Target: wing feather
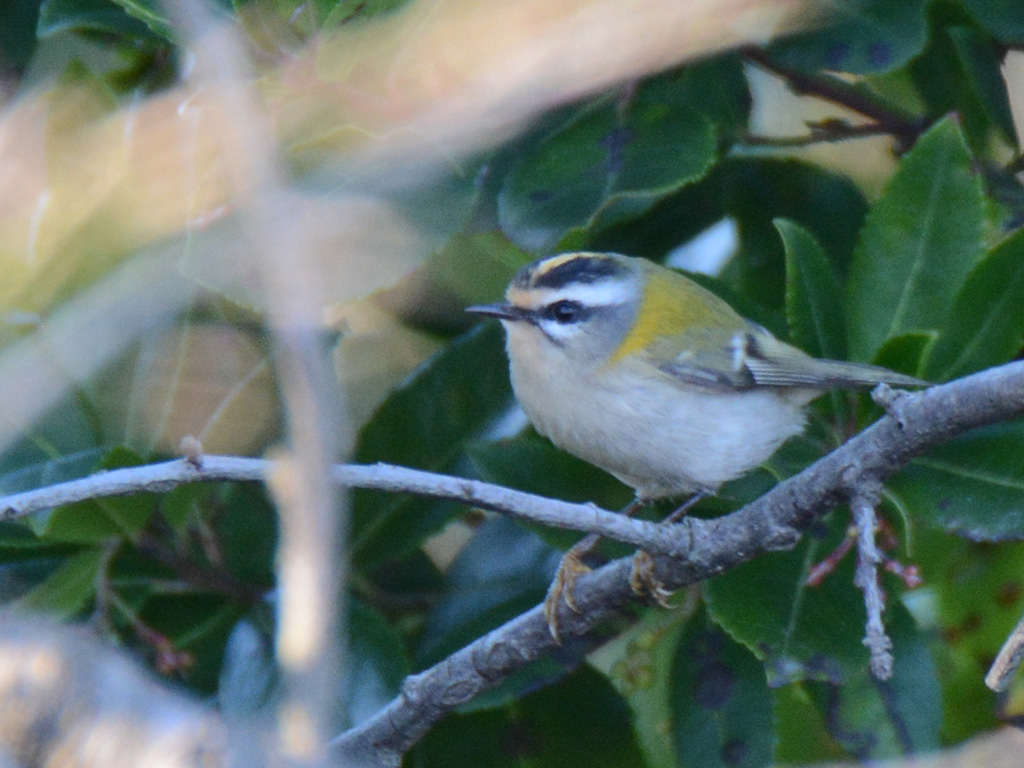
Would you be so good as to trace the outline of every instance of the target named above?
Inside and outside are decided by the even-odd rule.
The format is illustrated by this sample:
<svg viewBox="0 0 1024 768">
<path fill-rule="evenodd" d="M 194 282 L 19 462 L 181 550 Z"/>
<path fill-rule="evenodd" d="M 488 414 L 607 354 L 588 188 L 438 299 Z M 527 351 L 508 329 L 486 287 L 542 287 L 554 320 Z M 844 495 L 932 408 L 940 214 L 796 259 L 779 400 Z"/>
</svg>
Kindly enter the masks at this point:
<svg viewBox="0 0 1024 768">
<path fill-rule="evenodd" d="M 928 382 L 878 366 L 852 362 L 812 358 L 800 350 L 777 339 L 765 330 L 752 324 L 749 330 L 714 339 L 714 345 L 683 349 L 667 359 L 655 356 L 651 361 L 657 368 L 680 383 L 713 391 L 741 391 L 756 387 L 816 389 L 872 387 L 881 383 L 910 387 L 928 386 Z"/>
</svg>

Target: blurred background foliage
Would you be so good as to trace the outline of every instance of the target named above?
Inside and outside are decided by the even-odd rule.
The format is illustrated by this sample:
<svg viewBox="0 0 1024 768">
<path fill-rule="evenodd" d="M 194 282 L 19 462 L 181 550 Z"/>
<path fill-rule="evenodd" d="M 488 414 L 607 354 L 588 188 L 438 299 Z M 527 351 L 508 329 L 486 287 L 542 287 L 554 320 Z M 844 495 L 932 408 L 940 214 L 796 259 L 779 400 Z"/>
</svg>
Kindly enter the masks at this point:
<svg viewBox="0 0 1024 768">
<path fill-rule="evenodd" d="M 849 0 L 822 8 L 791 2 L 587 2 L 555 4 L 419 0 L 223 0 L 196 26 L 193 6 L 144 0 L 9 0 L 0 7 L 0 385 L 0 491 L 8 493 L 172 455 L 184 435 L 198 436 L 207 452 L 259 455 L 282 439 L 283 419 L 265 315 L 273 291 L 244 211 L 256 194 L 272 201 L 272 225 L 295 239 L 319 289 L 314 301 L 348 406 L 356 462 L 389 461 L 617 509 L 630 499 L 627 488 L 534 435 L 512 403 L 500 329 L 491 322 L 473 328 L 462 307 L 496 299 L 517 267 L 562 249 L 618 250 L 686 268 L 742 311 L 813 354 L 873 361 L 939 382 L 1020 357 L 1024 332 L 1024 209 L 1018 129 L 1024 117 L 1024 4 L 989 0 Z M 678 596 L 677 610 L 639 609 L 598 637 L 569 643 L 441 723 L 407 759 L 410 766 L 534 765 L 756 766 L 890 758 L 952 746 L 1021 714 L 1024 686 L 997 701 L 982 676 L 1024 604 L 1024 426 L 1015 422 L 977 431 L 917 459 L 886 488 L 884 545 L 894 564 L 919 568 L 924 586 L 885 574 L 896 675 L 884 684 L 868 676 L 862 601 L 847 557 L 817 586 L 806 575 L 848 536 L 848 514 L 841 509 L 790 552 L 761 558 Z M 91 626 L 236 717 L 267 713 L 279 694 L 274 656 L 276 512 L 260 487 L 225 484 L 71 505 L 0 525 L 0 592 L 5 602 Z M 349 539 L 347 683 L 339 694 L 338 731 L 371 715 L 414 673 L 540 601 L 570 534 L 529 527 L 446 503 L 361 491 L 353 493 Z M 751 500 L 878 417 L 867 397 L 822 397 L 806 434 L 694 513 L 718 515 Z"/>
</svg>

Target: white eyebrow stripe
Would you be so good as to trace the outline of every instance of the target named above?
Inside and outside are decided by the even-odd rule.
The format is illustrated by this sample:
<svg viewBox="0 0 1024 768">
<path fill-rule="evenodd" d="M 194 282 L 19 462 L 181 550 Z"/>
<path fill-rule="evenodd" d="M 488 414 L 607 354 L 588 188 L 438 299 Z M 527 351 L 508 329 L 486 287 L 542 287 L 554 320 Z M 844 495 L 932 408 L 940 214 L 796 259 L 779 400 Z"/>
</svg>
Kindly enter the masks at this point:
<svg viewBox="0 0 1024 768">
<path fill-rule="evenodd" d="M 561 300 L 574 301 L 584 306 L 592 307 L 609 306 L 624 303 L 630 299 L 632 286 L 628 283 L 616 280 L 591 283 L 583 283 L 564 286 L 556 289 L 533 289 L 531 293 L 534 307 L 543 307 Z"/>
</svg>

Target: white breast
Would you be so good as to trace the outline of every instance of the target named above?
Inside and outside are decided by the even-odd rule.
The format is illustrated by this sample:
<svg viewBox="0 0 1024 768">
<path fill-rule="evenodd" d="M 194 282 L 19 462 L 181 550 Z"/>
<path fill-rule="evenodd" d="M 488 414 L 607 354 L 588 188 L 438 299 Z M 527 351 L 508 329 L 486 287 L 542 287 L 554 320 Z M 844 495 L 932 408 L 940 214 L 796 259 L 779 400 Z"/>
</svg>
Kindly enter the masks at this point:
<svg viewBox="0 0 1024 768">
<path fill-rule="evenodd" d="M 539 432 L 549 437 L 559 447 L 605 470 L 636 489 L 639 497 L 650 498 L 687 494 L 699 490 L 711 490 L 767 460 L 787 438 L 802 431 L 805 422 L 802 407 L 817 394 L 810 391 L 755 390 L 732 392 L 712 392 L 684 388 L 668 377 L 652 377 L 650 369 L 639 375 L 624 364 L 615 374 L 582 374 L 552 360 L 539 376 L 534 368 L 528 374 L 512 364 L 512 383 L 519 402 Z"/>
</svg>

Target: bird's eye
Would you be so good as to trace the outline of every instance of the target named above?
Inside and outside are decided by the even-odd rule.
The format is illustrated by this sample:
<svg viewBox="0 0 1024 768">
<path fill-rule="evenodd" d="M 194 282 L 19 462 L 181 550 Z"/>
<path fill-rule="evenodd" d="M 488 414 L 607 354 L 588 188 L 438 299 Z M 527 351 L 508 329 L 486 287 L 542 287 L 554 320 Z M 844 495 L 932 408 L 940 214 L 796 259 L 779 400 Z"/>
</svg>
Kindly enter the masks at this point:
<svg viewBox="0 0 1024 768">
<path fill-rule="evenodd" d="M 576 322 L 581 319 L 583 313 L 581 305 L 576 302 L 565 300 L 561 300 L 550 305 L 546 308 L 544 313 L 546 317 L 561 324 L 570 324 Z"/>
</svg>

